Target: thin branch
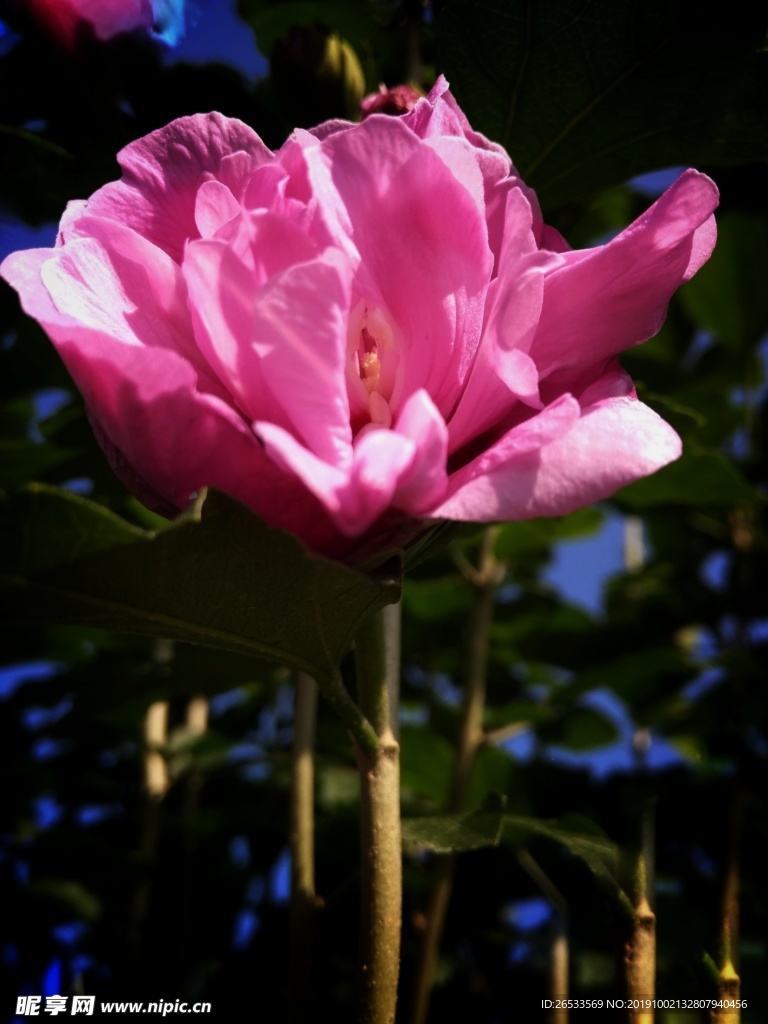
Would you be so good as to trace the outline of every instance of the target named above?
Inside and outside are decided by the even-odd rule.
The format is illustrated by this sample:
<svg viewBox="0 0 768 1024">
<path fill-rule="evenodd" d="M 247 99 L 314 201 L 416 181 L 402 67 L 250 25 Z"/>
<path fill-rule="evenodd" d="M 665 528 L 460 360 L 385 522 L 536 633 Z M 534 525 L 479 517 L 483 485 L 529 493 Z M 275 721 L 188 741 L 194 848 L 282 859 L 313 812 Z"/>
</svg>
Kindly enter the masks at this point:
<svg viewBox="0 0 768 1024">
<path fill-rule="evenodd" d="M 313 678 L 300 671 L 296 676 L 290 819 L 291 879 L 290 952 L 288 998 L 288 1021 L 295 1024 L 304 1019 L 308 1001 L 317 901 L 315 888 L 314 838 L 314 749 L 317 707 L 317 687 Z"/>
<path fill-rule="evenodd" d="M 547 995 L 553 1001 L 567 998 L 569 991 L 569 960 L 568 911 L 566 899 L 527 849 L 520 849 L 517 855 L 519 863 L 541 890 L 552 905 L 553 913 L 550 932 Z M 553 1009 L 547 1013 L 547 1024 L 568 1024 L 569 1014 L 567 1009 Z"/>
<path fill-rule="evenodd" d="M 475 590 L 469 623 L 463 683 L 464 703 L 447 809 L 451 813 L 459 813 L 464 809 L 475 758 L 478 750 L 486 740 L 482 727 L 485 699 L 490 626 L 492 622 L 495 595 L 504 573 L 504 567 L 497 561 L 494 551 L 500 527 L 491 526 L 484 533 L 477 569 L 462 556 L 460 566 L 465 577 Z M 436 875 L 427 911 L 411 1005 L 410 1024 L 424 1024 L 427 1018 L 441 941 L 454 883 L 456 857 L 452 853 L 440 859 L 436 868 Z"/>
</svg>

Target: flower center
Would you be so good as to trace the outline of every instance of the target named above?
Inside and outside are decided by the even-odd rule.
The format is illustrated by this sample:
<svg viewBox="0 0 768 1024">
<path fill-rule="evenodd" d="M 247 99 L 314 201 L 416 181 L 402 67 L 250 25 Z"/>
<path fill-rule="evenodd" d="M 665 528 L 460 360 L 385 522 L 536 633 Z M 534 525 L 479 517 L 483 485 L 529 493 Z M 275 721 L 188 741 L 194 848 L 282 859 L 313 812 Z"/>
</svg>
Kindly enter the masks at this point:
<svg viewBox="0 0 768 1024">
<path fill-rule="evenodd" d="M 381 373 L 381 365 L 378 353 L 378 346 L 376 340 L 364 326 L 361 331 L 360 342 L 358 348 L 358 362 L 360 378 L 369 394 L 378 390 Z"/>
<path fill-rule="evenodd" d="M 361 299 L 353 310 L 350 319 L 348 341 L 348 362 L 347 367 L 351 422 L 354 436 L 359 437 L 373 429 L 388 428 L 392 422 L 392 412 L 389 405 L 395 385 L 399 356 L 396 332 L 387 314 L 381 309 Z"/>
</svg>

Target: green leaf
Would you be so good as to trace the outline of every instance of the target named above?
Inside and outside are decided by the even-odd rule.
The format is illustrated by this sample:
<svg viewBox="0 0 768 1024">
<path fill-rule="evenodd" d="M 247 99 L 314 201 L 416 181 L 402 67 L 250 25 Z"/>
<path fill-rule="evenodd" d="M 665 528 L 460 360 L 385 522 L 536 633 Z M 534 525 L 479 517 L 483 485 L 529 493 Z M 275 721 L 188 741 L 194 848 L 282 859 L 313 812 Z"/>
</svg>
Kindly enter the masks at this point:
<svg viewBox="0 0 768 1024">
<path fill-rule="evenodd" d="M 595 534 L 604 523 L 604 513 L 593 505 L 576 511 L 567 516 L 549 519 L 538 519 L 507 523 L 502 527 L 496 545 L 495 552 L 498 558 L 503 560 L 514 559 L 526 554 L 532 548 L 547 548 L 552 544 L 559 540 L 581 539 Z"/>
<path fill-rule="evenodd" d="M 698 324 L 729 346 L 742 349 L 755 344 L 768 330 L 768 290 L 765 285 L 765 261 L 768 250 L 768 220 L 753 213 L 731 212 L 718 218 L 718 238 L 716 247 L 710 259 L 680 293 L 681 302 Z"/>
<path fill-rule="evenodd" d="M 441 854 L 466 851 L 499 845 L 503 829 L 504 816 L 500 807 L 492 808 L 487 806 L 471 812 L 463 814 L 450 814 L 427 817 L 404 819 L 402 823 L 404 847 L 421 847 Z"/>
<path fill-rule="evenodd" d="M 250 511 L 224 495 L 209 491 L 182 517 L 156 531 L 134 527 L 101 506 L 73 494 L 41 485 L 34 485 L 0 502 L 0 620 L 8 624 L 74 623 L 159 636 L 248 653 L 306 671 L 320 680 L 332 679 L 361 622 L 400 595 L 397 580 L 377 581 L 345 565 L 309 553 L 295 537 L 267 526 Z"/>
<path fill-rule="evenodd" d="M 693 670 L 686 653 L 673 646 L 649 646 L 645 649 L 629 650 L 623 655 L 600 664 L 592 664 L 578 672 L 573 681 L 555 691 L 550 698 L 553 705 L 563 707 L 566 715 L 574 700 L 581 695 L 602 688 L 610 689 L 622 698 L 633 703 L 653 696 L 660 687 L 671 692 L 675 683 L 679 686 L 682 680 L 687 680 Z"/>
<path fill-rule="evenodd" d="M 461 579 L 456 575 L 423 580 L 407 578 L 403 596 L 404 607 L 409 617 L 422 622 L 438 622 L 444 618 L 451 616 L 456 617 L 467 613 L 471 604 L 469 589 L 461 586 Z"/>
<path fill-rule="evenodd" d="M 79 918 L 89 921 L 96 921 L 102 913 L 102 906 L 97 898 L 76 881 L 52 878 L 41 878 L 30 883 L 30 892 L 34 895 L 55 902 L 65 909 L 66 913 L 73 913 Z"/>
<path fill-rule="evenodd" d="M 72 452 L 29 440 L 0 440 L 0 486 L 11 489 L 21 486 L 32 477 L 39 477 L 51 470 L 66 463 L 72 456 Z"/>
<path fill-rule="evenodd" d="M 532 835 L 538 835 L 565 848 L 588 868 L 604 892 L 624 908 L 629 901 L 618 883 L 616 871 L 618 848 L 592 821 L 580 815 L 568 815 L 555 822 L 506 814 L 504 818 L 503 840 L 505 845 L 519 847 L 529 843 Z"/>
<path fill-rule="evenodd" d="M 686 451 L 680 459 L 663 468 L 652 476 L 638 481 L 622 489 L 617 495 L 617 501 L 633 509 L 644 509 L 666 503 L 688 506 L 726 506 L 754 503 L 760 496 L 743 478 L 736 467 L 719 453 Z"/>
<path fill-rule="evenodd" d="M 444 805 L 456 756 L 454 747 L 448 740 L 424 727 L 402 725 L 400 733 L 401 763 L 401 785 L 404 796 L 413 795 L 430 798 L 439 806 Z"/>
<path fill-rule="evenodd" d="M 523 729 L 531 725 L 546 722 L 552 717 L 552 707 L 532 701 L 519 700 L 511 702 L 499 707 L 486 708 L 484 715 L 484 725 L 487 730 L 498 730 L 519 723 Z"/>
<path fill-rule="evenodd" d="M 618 737 L 618 731 L 614 723 L 604 715 L 592 709 L 586 708 L 575 708 L 567 711 L 560 720 L 545 724 L 538 735 L 542 742 L 562 746 L 574 751 L 588 751 L 613 743 Z"/>
<path fill-rule="evenodd" d="M 681 164 L 740 163 L 762 160 L 768 155 L 768 65 L 760 51 L 768 22 L 765 9 L 741 1 L 728 5 L 698 0 L 591 0 L 563 0 L 557 3 L 511 0 L 504 4 L 479 3 L 475 0 L 445 0 L 435 23 L 438 69 L 445 73 L 473 127 L 506 146 L 523 178 L 537 190 L 545 207 L 563 205 L 647 171 Z"/>
</svg>

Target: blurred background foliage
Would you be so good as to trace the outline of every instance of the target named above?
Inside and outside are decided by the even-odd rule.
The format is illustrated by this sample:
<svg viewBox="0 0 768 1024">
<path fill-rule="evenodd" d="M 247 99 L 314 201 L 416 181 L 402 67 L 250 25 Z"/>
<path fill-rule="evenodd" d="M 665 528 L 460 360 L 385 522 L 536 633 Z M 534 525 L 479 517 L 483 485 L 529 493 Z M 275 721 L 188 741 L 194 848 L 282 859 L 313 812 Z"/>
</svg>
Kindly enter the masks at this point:
<svg viewBox="0 0 768 1024">
<path fill-rule="evenodd" d="M 664 168 L 695 165 L 713 175 L 721 190 L 720 241 L 712 259 L 674 301 L 661 334 L 623 359 L 643 398 L 675 426 L 686 443 L 682 460 L 599 506 L 560 520 L 507 524 L 491 536 L 467 527 L 408 576 L 403 597 L 402 766 L 407 843 L 401 1014 L 407 1019 L 429 899 L 448 849 L 459 848 L 429 1019 L 498 1022 L 539 1019 L 555 937 L 567 922 L 572 996 L 619 994 L 615 962 L 622 932 L 621 852 L 644 846 L 654 878 L 659 994 L 711 995 L 730 878 L 741 879 L 739 942 L 733 956 L 749 1006 L 741 1019 L 760 1022 L 768 1005 L 766 849 L 768 598 L 766 563 L 768 260 L 768 16 L 761 6 L 666 0 L 488 4 L 466 0 L 239 1 L 231 35 L 255 33 L 253 67 L 189 58 L 134 35 L 65 51 L 26 14 L 24 3 L 3 4 L 0 67 L 0 204 L 4 249 L 49 243 L 64 206 L 116 177 L 118 148 L 179 115 L 214 109 L 244 119 L 275 147 L 294 125 L 356 115 L 363 94 L 408 81 L 425 90 L 443 72 L 475 128 L 502 142 L 540 196 L 545 216 L 577 247 L 603 242 L 643 211 L 673 174 Z M 289 802 L 293 675 L 247 655 L 57 624 L 20 629 L 13 622 L 2 634 L 1 707 L 0 966 L 7 1017 L 18 993 L 75 992 L 120 998 L 206 998 L 216 1007 L 281 1004 L 287 987 Z M 112 477 L 56 352 L 4 284 L 0 296 L 0 487 L 11 493 L 33 479 L 82 493 L 145 529 L 158 524 Z M 313 1016 L 352 1020 L 357 938 L 357 779 L 345 730 L 321 701 L 317 737 L 317 920 L 310 994 Z M 466 792 L 456 798 L 454 779 L 474 612 L 491 579 L 483 719 Z M 582 551 L 578 572 L 604 581 L 597 600 L 555 566 Z M 228 5 L 200 0 L 190 10 L 188 42 Z M 475 816 L 464 830 L 420 821 L 451 809 Z M 483 556 L 495 567 L 491 577 L 477 575 Z"/>
</svg>

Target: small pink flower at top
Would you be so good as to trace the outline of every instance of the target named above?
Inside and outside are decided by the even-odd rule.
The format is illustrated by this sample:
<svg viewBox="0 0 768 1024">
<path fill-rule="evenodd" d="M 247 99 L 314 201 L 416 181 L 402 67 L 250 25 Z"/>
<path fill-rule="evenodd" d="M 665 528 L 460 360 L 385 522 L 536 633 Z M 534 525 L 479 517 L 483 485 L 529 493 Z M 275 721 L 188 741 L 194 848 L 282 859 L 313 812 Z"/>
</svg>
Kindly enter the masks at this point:
<svg viewBox="0 0 768 1024">
<path fill-rule="evenodd" d="M 362 118 L 374 113 L 381 113 L 391 115 L 405 114 L 413 109 L 420 98 L 424 95 L 412 86 L 407 84 L 399 85 L 389 89 L 381 83 L 378 92 L 369 95 L 362 100 L 361 105 Z"/>
<path fill-rule="evenodd" d="M 442 80 L 400 118 L 373 113 L 360 124 L 337 121 L 295 132 L 277 152 L 271 152 L 247 125 L 215 113 L 182 118 L 128 146 L 120 155 L 123 177 L 66 208 L 56 247 L 9 255 L 0 270 L 53 341 L 83 394 L 98 437 L 118 473 L 141 500 L 171 516 L 205 485 L 221 489 L 324 554 L 352 560 L 437 520 L 494 521 L 561 515 L 596 501 L 678 457 L 682 446 L 674 430 L 639 399 L 617 356 L 660 330 L 671 295 L 708 259 L 715 241 L 716 188 L 707 176 L 688 169 L 634 224 L 605 244 L 575 252 L 543 221 L 535 194 L 521 180 L 505 151 L 473 130 Z"/>
<path fill-rule="evenodd" d="M 19 5 L 28 7 L 37 20 L 66 46 L 72 48 L 77 42 L 78 32 L 90 30 L 100 41 L 105 41 L 119 34 L 138 31 L 149 34 L 156 30 L 159 35 L 166 27 L 174 35 L 178 35 L 178 27 L 182 16 L 183 0 L 16 0 Z"/>
</svg>

